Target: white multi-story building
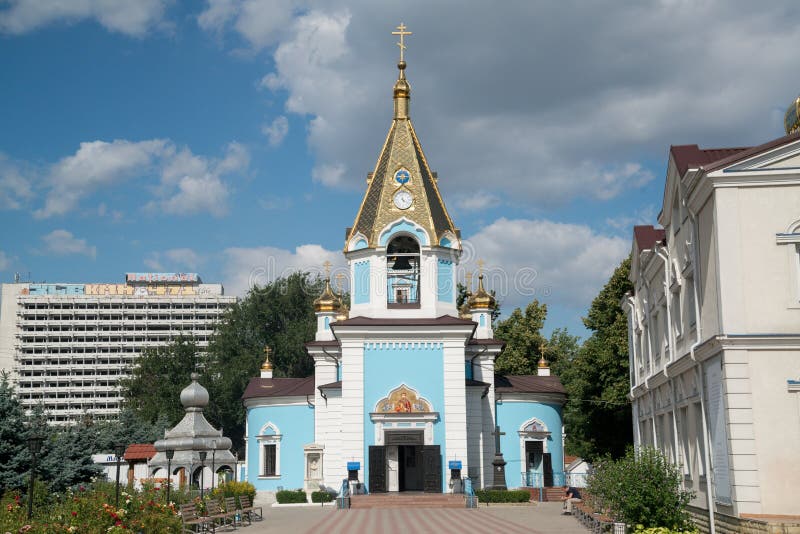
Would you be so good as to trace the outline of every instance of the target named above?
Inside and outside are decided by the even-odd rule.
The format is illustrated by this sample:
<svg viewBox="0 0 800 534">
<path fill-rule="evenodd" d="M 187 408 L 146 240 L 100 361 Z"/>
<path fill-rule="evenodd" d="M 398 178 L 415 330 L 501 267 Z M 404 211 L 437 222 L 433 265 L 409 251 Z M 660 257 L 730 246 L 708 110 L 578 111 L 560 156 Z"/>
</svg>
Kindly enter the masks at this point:
<svg viewBox="0 0 800 534">
<path fill-rule="evenodd" d="M 50 422 L 62 423 L 79 419 L 87 414 L 99 419 L 117 415 L 121 402 L 119 381 L 126 376 L 140 353 L 146 348 L 165 345 L 180 335 L 192 338 L 201 349 L 207 347 L 215 325 L 228 307 L 236 301 L 236 297 L 224 295 L 222 284 L 204 284 L 195 273 L 128 273 L 124 284 L 93 283 L 85 284 L 23 283 L 3 284 L 0 306 L 0 369 L 9 373 L 20 401 L 27 410 L 42 403 Z"/>
<path fill-rule="evenodd" d="M 796 461 L 800 441 L 800 215 L 800 133 L 793 133 L 758 147 L 702 150 L 695 145 L 671 147 L 660 222 L 664 229 L 642 226 L 634 228 L 631 270 L 634 291 L 622 301 L 629 320 L 631 398 L 636 443 L 654 445 L 666 452 L 683 471 L 685 486 L 697 492 L 693 504 L 699 517 L 706 517 L 704 526 L 728 531 L 745 521 L 756 522 L 800 512 L 796 496 L 800 490 L 800 464 Z"/>
</svg>

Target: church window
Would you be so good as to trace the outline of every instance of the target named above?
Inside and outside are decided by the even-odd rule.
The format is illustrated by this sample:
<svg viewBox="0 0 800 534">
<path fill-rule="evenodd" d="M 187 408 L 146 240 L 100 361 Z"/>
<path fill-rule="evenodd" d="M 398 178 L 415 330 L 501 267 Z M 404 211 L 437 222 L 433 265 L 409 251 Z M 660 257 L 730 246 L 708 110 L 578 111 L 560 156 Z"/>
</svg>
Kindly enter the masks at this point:
<svg viewBox="0 0 800 534">
<path fill-rule="evenodd" d="M 266 477 L 271 476 L 276 476 L 278 472 L 277 469 L 277 444 L 263 444 L 262 449 L 263 458 L 262 465 L 262 476 Z"/>
<path fill-rule="evenodd" d="M 419 307 L 420 251 L 419 244 L 414 238 L 406 235 L 402 235 L 393 239 L 387 247 L 387 304 L 391 307 L 405 307 L 410 306 Z"/>
<path fill-rule="evenodd" d="M 260 433 L 257 437 L 259 456 L 259 477 L 280 477 L 280 444 L 282 436 L 276 426 L 270 422 L 263 426 Z"/>
</svg>

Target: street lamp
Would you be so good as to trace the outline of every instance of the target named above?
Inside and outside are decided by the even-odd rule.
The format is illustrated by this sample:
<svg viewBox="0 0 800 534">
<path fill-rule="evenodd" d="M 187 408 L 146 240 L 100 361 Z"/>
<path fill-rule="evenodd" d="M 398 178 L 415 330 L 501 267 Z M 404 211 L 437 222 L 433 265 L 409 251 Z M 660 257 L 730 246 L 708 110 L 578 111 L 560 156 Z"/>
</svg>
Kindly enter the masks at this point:
<svg viewBox="0 0 800 534">
<path fill-rule="evenodd" d="M 201 501 L 203 500 L 204 484 L 204 463 L 206 459 L 207 455 L 207 451 L 200 451 L 199 456 L 201 463 L 201 468 L 200 491 L 200 495 Z"/>
<path fill-rule="evenodd" d="M 114 446 L 114 450 L 116 458 L 116 483 L 115 506 L 117 508 L 119 508 L 120 472 L 121 459 L 124 454 L 126 446 L 124 443 L 119 443 Z"/>
<path fill-rule="evenodd" d="M 27 517 L 29 520 L 32 516 L 32 512 L 34 489 L 34 483 L 36 464 L 38 457 L 44 438 L 33 433 L 27 440 L 32 457 L 28 498 L 28 506 Z"/>
<path fill-rule="evenodd" d="M 166 449 L 165 454 L 168 461 L 168 468 L 167 487 L 166 496 L 167 506 L 170 502 L 170 497 L 171 471 L 171 461 L 173 458 L 175 453 L 174 449 Z"/>
<path fill-rule="evenodd" d="M 235 456 L 234 478 L 234 482 L 235 482 L 239 481 L 237 480 L 238 474 L 237 475 L 238 469 L 238 450 L 236 450 L 234 454 Z"/>
<path fill-rule="evenodd" d="M 216 474 L 215 473 L 215 455 L 217 443 L 216 440 L 212 440 L 211 445 L 212 443 L 212 484 L 211 488 L 212 492 L 214 491 Z"/>
</svg>

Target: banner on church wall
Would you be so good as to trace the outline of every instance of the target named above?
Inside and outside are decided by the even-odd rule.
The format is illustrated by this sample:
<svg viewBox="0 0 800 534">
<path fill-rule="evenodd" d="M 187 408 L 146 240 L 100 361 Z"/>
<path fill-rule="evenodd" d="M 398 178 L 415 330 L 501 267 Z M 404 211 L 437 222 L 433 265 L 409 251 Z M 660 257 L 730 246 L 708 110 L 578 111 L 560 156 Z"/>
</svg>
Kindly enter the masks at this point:
<svg viewBox="0 0 800 534">
<path fill-rule="evenodd" d="M 713 484 L 715 501 L 721 504 L 728 505 L 732 504 L 731 486 L 729 462 L 728 439 L 726 421 L 721 357 L 717 356 L 705 364 L 705 383 L 707 399 L 708 422 L 712 451 Z"/>
</svg>

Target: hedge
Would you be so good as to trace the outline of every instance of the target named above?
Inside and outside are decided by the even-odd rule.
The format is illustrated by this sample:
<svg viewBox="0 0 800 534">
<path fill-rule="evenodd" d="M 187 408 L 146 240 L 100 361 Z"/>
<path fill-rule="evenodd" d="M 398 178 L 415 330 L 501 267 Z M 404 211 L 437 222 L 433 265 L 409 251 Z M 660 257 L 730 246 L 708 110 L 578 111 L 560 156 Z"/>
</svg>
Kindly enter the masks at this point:
<svg viewBox="0 0 800 534">
<path fill-rule="evenodd" d="M 314 491 L 311 495 L 311 499 L 312 503 L 324 503 L 333 501 L 334 495 L 326 491 Z"/>
<path fill-rule="evenodd" d="M 499 490 L 481 489 L 474 492 L 478 496 L 479 502 L 488 503 L 527 503 L 532 498 L 528 490 Z"/>
<path fill-rule="evenodd" d="M 301 489 L 295 490 L 281 490 L 276 493 L 276 499 L 279 504 L 304 503 L 307 503 L 307 497 L 305 491 Z"/>
</svg>

